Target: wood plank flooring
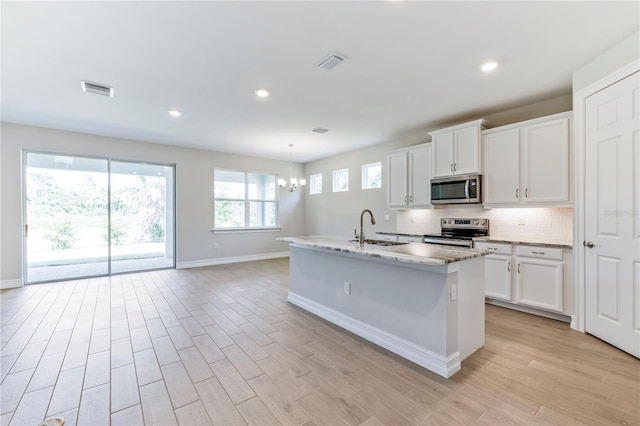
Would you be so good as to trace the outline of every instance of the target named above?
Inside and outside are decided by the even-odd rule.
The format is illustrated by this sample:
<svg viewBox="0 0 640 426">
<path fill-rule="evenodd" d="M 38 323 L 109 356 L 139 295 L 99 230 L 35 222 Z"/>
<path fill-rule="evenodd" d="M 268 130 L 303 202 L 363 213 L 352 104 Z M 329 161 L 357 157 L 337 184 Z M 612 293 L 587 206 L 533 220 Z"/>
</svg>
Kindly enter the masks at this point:
<svg viewBox="0 0 640 426">
<path fill-rule="evenodd" d="M 62 415 L 69 425 L 204 424 L 310 424 L 390 425 L 395 424 L 615 424 L 640 425 L 640 361 L 591 336 L 572 331 L 567 324 L 490 305 L 486 306 L 486 345 L 462 363 L 462 370 L 447 380 L 287 303 L 288 259 L 272 260 L 185 270 L 168 270 L 30 286 L 1 292 L 0 424 L 33 425 L 50 416 Z"/>
</svg>

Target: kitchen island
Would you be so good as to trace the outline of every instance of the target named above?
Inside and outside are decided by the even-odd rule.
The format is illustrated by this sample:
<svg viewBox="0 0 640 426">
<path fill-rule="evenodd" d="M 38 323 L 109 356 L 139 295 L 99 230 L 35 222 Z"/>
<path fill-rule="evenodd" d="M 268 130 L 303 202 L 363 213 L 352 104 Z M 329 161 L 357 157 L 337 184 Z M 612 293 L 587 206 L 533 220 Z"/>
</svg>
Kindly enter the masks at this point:
<svg viewBox="0 0 640 426">
<path fill-rule="evenodd" d="M 358 242 L 338 237 L 317 236 L 313 237 L 285 237 L 278 240 L 290 243 L 290 281 L 288 301 L 426 368 L 444 377 L 450 377 L 461 368 L 461 361 L 484 345 L 484 262 L 481 256 L 489 254 L 489 250 L 478 250 L 416 243 L 388 246 L 368 244 L 361 248 Z"/>
</svg>

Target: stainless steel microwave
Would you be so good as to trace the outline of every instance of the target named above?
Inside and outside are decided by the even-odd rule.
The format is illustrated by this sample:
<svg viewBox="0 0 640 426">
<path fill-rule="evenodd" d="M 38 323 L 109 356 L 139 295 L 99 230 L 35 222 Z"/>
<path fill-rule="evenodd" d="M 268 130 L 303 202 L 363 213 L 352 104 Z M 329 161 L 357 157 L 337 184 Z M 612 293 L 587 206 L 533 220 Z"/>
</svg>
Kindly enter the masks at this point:
<svg viewBox="0 0 640 426">
<path fill-rule="evenodd" d="M 473 175 L 467 175 L 435 178 L 431 180 L 431 203 L 435 205 L 452 204 L 479 204 L 482 202 L 481 181 L 481 175 L 475 174 Z"/>
</svg>

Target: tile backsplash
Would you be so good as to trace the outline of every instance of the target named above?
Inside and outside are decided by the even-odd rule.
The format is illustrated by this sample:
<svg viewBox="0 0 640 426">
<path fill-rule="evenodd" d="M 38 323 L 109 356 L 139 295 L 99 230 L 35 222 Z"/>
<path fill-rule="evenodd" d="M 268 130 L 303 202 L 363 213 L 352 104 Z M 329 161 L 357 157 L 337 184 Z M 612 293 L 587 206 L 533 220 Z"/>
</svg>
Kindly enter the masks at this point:
<svg viewBox="0 0 640 426">
<path fill-rule="evenodd" d="M 571 243 L 573 238 L 573 208 L 520 208 L 486 209 L 479 206 L 448 206 L 429 210 L 410 210 L 398 211 L 396 215 L 396 232 L 412 234 L 422 234 L 440 232 L 440 219 L 444 217 L 461 218 L 486 218 L 490 220 L 490 237 L 536 242 L 541 241 Z"/>
</svg>

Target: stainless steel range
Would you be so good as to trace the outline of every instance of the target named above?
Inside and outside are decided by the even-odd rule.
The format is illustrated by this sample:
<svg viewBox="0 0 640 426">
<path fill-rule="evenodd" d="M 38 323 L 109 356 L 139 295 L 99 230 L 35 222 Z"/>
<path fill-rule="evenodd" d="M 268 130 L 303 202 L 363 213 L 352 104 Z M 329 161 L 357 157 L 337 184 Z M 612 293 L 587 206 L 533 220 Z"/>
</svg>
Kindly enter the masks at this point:
<svg viewBox="0 0 640 426">
<path fill-rule="evenodd" d="M 444 245 L 448 245 L 464 247 L 472 247 L 473 243 L 472 239 L 476 237 L 485 237 L 489 235 L 489 220 L 482 218 L 477 219 L 457 218 L 441 218 L 441 232 L 438 234 L 430 234 L 422 236 L 425 243 Z"/>
</svg>

